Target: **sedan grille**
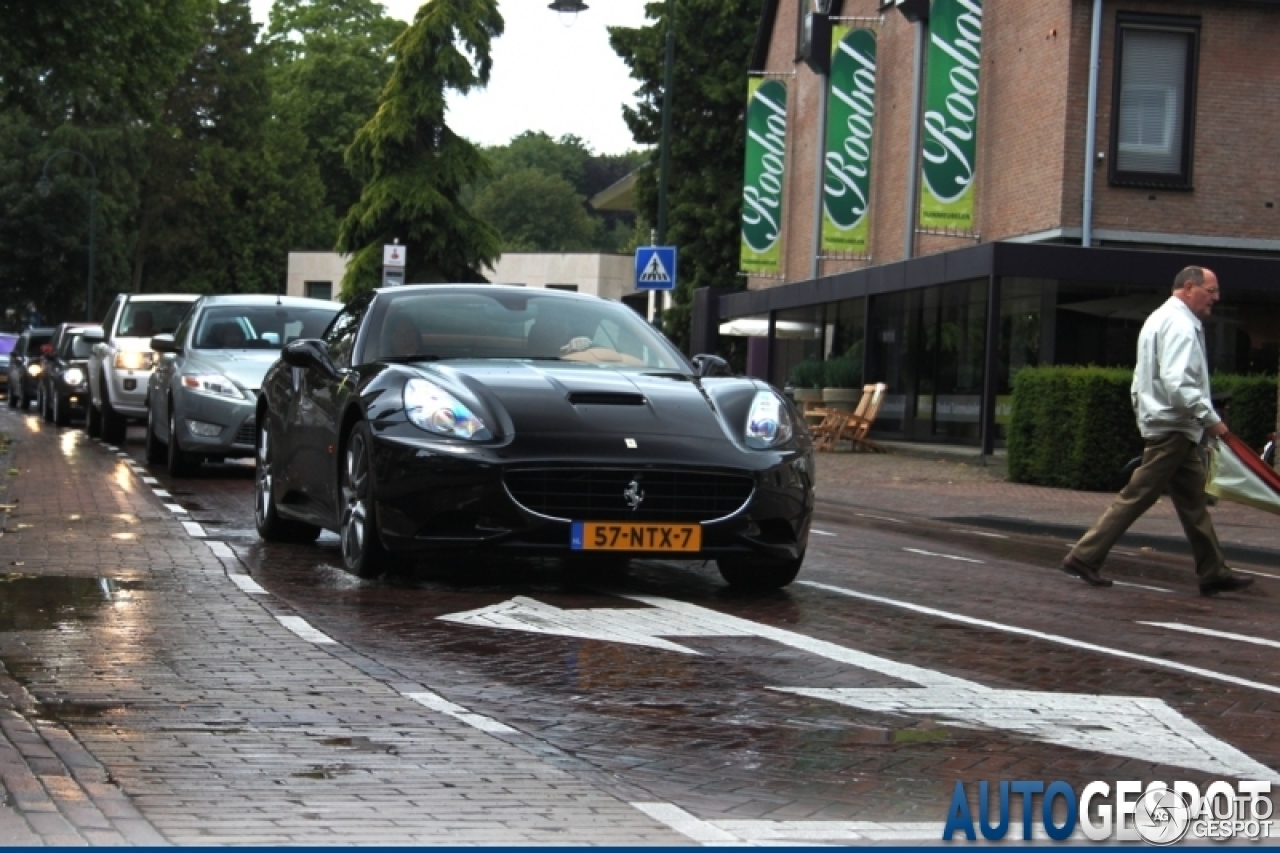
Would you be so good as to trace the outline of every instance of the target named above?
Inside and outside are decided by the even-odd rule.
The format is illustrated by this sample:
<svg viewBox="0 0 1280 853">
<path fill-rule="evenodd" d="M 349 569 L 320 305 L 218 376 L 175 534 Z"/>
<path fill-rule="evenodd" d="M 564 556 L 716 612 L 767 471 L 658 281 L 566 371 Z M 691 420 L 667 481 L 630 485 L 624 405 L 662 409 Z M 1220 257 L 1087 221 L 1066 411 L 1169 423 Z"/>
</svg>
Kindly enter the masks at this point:
<svg viewBox="0 0 1280 853">
<path fill-rule="evenodd" d="M 566 520 L 660 520 L 676 522 L 705 522 L 732 516 L 747 504 L 754 491 L 754 480 L 748 476 L 692 470 L 538 468 L 509 470 L 504 475 L 505 486 L 515 501 L 528 510 L 541 515 Z"/>
<path fill-rule="evenodd" d="M 256 441 L 256 425 L 253 419 L 249 419 L 242 424 L 238 430 L 233 443 L 240 445 L 254 445 Z"/>
</svg>

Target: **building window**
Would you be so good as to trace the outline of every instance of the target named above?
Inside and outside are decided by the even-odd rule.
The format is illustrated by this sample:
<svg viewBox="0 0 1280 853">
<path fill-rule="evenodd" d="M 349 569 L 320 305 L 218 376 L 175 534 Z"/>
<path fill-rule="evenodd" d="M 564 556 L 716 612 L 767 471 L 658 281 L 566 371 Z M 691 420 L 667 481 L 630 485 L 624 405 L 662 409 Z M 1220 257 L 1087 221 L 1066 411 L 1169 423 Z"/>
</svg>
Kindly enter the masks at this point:
<svg viewBox="0 0 1280 853">
<path fill-rule="evenodd" d="M 328 281 L 306 281 L 304 287 L 304 294 L 307 298 L 327 300 L 332 299 L 332 282 Z"/>
<path fill-rule="evenodd" d="M 1115 185 L 1191 189 L 1195 94 L 1198 61 L 1199 19 L 1192 18 L 1122 14 L 1118 16 L 1110 148 L 1110 183 Z"/>
<path fill-rule="evenodd" d="M 558 284 L 548 283 L 545 288 L 549 289 L 572 292 L 577 292 L 579 288 L 577 284 Z"/>
</svg>

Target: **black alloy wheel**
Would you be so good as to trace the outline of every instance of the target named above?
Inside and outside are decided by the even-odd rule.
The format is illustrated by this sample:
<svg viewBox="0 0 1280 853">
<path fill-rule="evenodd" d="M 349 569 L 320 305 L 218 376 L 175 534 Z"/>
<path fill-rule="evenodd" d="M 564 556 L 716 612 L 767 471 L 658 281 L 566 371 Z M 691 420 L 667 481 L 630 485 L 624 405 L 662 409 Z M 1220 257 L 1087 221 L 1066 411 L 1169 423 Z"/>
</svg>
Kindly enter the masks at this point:
<svg viewBox="0 0 1280 853">
<path fill-rule="evenodd" d="M 317 538 L 321 530 L 319 526 L 299 521 L 281 518 L 275 502 L 274 443 L 267 423 L 262 423 L 258 428 L 255 480 L 255 525 L 261 538 L 268 542 L 307 543 L 312 542 Z M 268 416 L 264 412 L 263 421 L 267 420 Z"/>
<path fill-rule="evenodd" d="M 765 591 L 781 589 L 794 581 L 803 563 L 804 556 L 802 553 L 798 558 L 787 560 L 776 560 L 758 557 L 726 557 L 717 559 L 717 567 L 722 577 L 729 586 L 737 589 L 753 591 Z"/>
<path fill-rule="evenodd" d="M 185 452 L 181 449 L 178 442 L 176 417 L 174 411 L 173 400 L 169 401 L 167 455 L 167 470 L 172 477 L 185 477 L 193 475 L 199 466 L 201 461 L 198 455 Z"/>
<path fill-rule="evenodd" d="M 7 401 L 9 408 L 17 408 L 17 397 L 15 391 L 15 383 L 10 379 L 7 385 Z"/>
<path fill-rule="evenodd" d="M 145 459 L 150 464 L 162 464 L 167 462 L 167 445 L 158 436 L 156 432 L 159 425 L 155 422 L 154 407 L 148 405 L 146 428 Z"/>
<path fill-rule="evenodd" d="M 367 424 L 361 420 L 352 429 L 348 437 L 341 476 L 341 494 L 342 516 L 339 534 L 345 567 L 359 578 L 376 577 L 391 567 L 391 555 L 382 544 L 378 527 L 375 504 L 376 486 L 373 469 L 372 448 L 372 435 Z"/>
<path fill-rule="evenodd" d="M 101 411 L 101 437 L 107 444 L 119 446 L 125 443 L 127 432 L 127 419 L 115 410 L 111 404 L 108 394 L 104 390 Z"/>
<path fill-rule="evenodd" d="M 101 414 L 99 408 L 94 406 L 91 399 L 87 404 L 86 421 L 86 429 L 87 435 L 91 438 L 101 438 Z"/>
</svg>

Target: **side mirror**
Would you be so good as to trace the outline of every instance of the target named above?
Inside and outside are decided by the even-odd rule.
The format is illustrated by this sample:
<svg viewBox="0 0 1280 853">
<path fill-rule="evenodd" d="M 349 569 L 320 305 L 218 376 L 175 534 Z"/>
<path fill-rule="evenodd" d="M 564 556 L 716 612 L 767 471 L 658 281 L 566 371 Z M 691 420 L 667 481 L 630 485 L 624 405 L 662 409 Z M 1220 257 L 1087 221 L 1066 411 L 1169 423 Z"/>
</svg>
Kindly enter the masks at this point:
<svg viewBox="0 0 1280 853">
<path fill-rule="evenodd" d="M 691 360 L 699 377 L 724 376 L 732 375 L 728 362 L 724 359 L 718 356 L 710 354 L 700 354 L 694 356 Z"/>
<path fill-rule="evenodd" d="M 150 343 L 151 349 L 159 353 L 177 353 L 181 351 L 181 347 L 176 344 L 173 334 L 165 333 L 151 337 Z"/>
<path fill-rule="evenodd" d="M 102 343 L 105 339 L 105 332 L 101 329 L 93 329 L 91 330 L 85 330 L 81 335 L 82 340 L 90 344 Z"/>
<path fill-rule="evenodd" d="M 282 351 L 281 357 L 284 362 L 293 367 L 306 368 L 314 367 L 320 370 L 331 378 L 337 378 L 342 374 L 329 356 L 327 345 L 320 339 L 297 339 L 286 345 Z"/>
</svg>

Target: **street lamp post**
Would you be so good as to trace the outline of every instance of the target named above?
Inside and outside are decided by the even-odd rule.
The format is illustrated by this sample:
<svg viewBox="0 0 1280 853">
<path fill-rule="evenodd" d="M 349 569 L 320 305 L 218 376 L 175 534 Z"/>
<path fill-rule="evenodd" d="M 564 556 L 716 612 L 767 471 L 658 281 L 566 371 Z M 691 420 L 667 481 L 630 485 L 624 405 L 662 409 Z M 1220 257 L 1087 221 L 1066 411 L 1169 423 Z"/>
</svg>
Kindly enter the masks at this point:
<svg viewBox="0 0 1280 853">
<path fill-rule="evenodd" d="M 49 164 L 60 155 L 69 154 L 78 157 L 89 167 L 93 183 L 89 191 L 88 261 L 86 305 L 85 320 L 92 320 L 95 240 L 96 176 L 96 170 L 92 162 L 82 153 L 69 149 L 61 149 L 49 155 L 44 164 L 41 176 L 36 185 L 37 192 L 43 197 L 48 197 L 53 187 L 47 173 Z"/>
</svg>

